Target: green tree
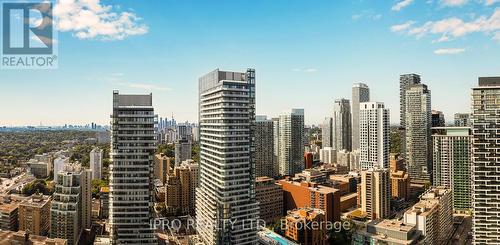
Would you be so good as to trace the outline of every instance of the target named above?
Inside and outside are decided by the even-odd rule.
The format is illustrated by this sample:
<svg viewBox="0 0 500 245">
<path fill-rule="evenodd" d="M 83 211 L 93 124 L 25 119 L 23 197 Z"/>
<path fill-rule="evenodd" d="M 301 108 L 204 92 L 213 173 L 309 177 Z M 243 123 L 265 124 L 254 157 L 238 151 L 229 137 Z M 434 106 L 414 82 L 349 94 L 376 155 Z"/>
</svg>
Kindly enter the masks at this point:
<svg viewBox="0 0 500 245">
<path fill-rule="evenodd" d="M 45 195 L 52 195 L 53 191 L 48 187 L 46 182 L 44 180 L 38 179 L 33 182 L 26 185 L 24 187 L 22 190 L 22 194 L 29 196 L 30 196 L 36 193 L 41 193 Z"/>
<path fill-rule="evenodd" d="M 162 144 L 158 145 L 156 153 L 158 154 L 162 153 L 166 155 L 168 157 L 175 157 L 175 148 L 174 144 Z"/>
<path fill-rule="evenodd" d="M 95 179 L 91 181 L 92 185 L 92 196 L 95 198 L 99 196 L 99 194 L 101 187 L 105 187 L 109 185 L 109 181 L 107 180 L 101 180 Z"/>
</svg>

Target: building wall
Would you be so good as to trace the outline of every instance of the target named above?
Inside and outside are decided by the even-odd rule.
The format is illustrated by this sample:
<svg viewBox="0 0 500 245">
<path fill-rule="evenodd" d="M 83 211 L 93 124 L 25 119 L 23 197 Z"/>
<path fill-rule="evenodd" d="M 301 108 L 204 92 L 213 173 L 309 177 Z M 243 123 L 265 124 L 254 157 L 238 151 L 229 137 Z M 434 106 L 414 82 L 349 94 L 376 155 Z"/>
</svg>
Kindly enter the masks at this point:
<svg viewBox="0 0 500 245">
<path fill-rule="evenodd" d="M 355 83 L 352 88 L 352 150 L 359 149 L 360 145 L 359 123 L 360 123 L 359 119 L 360 103 L 370 101 L 370 96 L 369 89 L 367 85 L 362 83 Z"/>
<path fill-rule="evenodd" d="M 25 231 L 27 234 L 41 236 L 48 236 L 50 228 L 50 220 L 51 196 L 39 196 L 33 196 L 29 199 L 22 202 L 19 207 L 19 229 Z"/>
<path fill-rule="evenodd" d="M 330 221 L 336 221 L 340 220 L 340 193 L 338 190 L 331 188 L 318 186 L 312 183 L 302 182 L 297 182 L 285 180 L 281 180 L 277 182 L 282 186 L 284 194 L 284 210 L 291 210 L 299 208 L 310 207 L 318 208 L 324 210 L 325 212 L 326 219 Z M 321 189 L 328 189 L 325 191 L 321 191 Z M 324 200 L 323 202 L 319 200 Z"/>
<path fill-rule="evenodd" d="M 500 161 L 500 156 L 498 142 L 500 126 L 500 77 L 486 78 L 481 77 L 478 86 L 472 89 L 472 156 L 473 168 L 472 172 L 473 186 L 472 194 L 473 206 L 473 227 L 475 244 L 500 243 L 500 210 L 492 207 L 500 207 L 500 193 L 498 189 L 500 174 L 498 170 L 498 164 Z"/>
<path fill-rule="evenodd" d="M 226 224 L 212 230 L 209 226 L 198 228 L 198 232 L 205 244 L 254 244 L 257 240 L 257 226 L 252 226 L 243 231 L 244 221 L 256 223 L 258 216 L 258 205 L 255 199 L 255 163 L 254 156 L 255 144 L 254 140 L 255 120 L 255 70 L 249 68 L 245 73 L 214 70 L 199 79 L 199 112 L 200 134 L 200 184 L 196 194 L 196 217 L 198 222 L 207 222 L 211 224 Z M 238 217 L 232 228 L 228 226 L 234 217 Z M 300 154 L 301 161 L 303 161 L 303 150 Z M 234 114 L 231 110 L 237 110 L 239 114 Z M 224 103 L 220 101 L 227 101 L 232 103 Z"/>
<path fill-rule="evenodd" d="M 304 158 L 303 158 L 305 150 L 304 146 L 305 142 L 304 123 L 304 109 L 293 109 L 284 113 L 279 116 L 279 149 L 278 154 L 279 174 L 283 176 L 292 176 L 297 173 L 301 172 L 304 168 Z"/>
<path fill-rule="evenodd" d="M 352 149 L 352 137 L 351 135 L 352 131 L 351 112 L 350 103 L 348 99 L 339 99 L 334 101 L 334 115 L 333 119 L 334 127 L 334 147 L 337 151 L 346 149 L 344 150 L 351 151 Z"/>
<path fill-rule="evenodd" d="M 372 168 L 388 168 L 389 162 L 390 140 L 390 123 L 389 110 L 385 108 L 384 104 L 380 102 L 366 102 L 360 104 L 359 132 L 360 136 L 360 163 L 362 171 Z"/>
<path fill-rule="evenodd" d="M 110 236 L 113 243 L 120 243 L 124 242 L 146 244 L 156 244 L 157 242 L 150 225 L 150 218 L 153 214 L 154 194 L 153 184 L 154 174 L 154 155 L 156 148 L 156 140 L 155 117 L 151 94 L 147 95 L 123 95 L 114 90 L 113 95 L 113 112 L 111 120 L 111 155 L 109 193 L 110 206 L 109 210 Z M 131 164 L 135 168 L 130 168 Z"/>
<path fill-rule="evenodd" d="M 261 177 L 256 179 L 256 199 L 259 204 L 260 214 L 260 218 L 266 222 L 266 225 L 271 225 L 275 223 L 283 214 L 283 190 L 281 186 L 275 183 L 274 179 L 266 177 Z"/>
<path fill-rule="evenodd" d="M 472 137 L 470 133 L 470 128 L 466 127 L 448 127 L 437 131 L 443 131 L 433 135 L 433 173 L 434 185 L 439 186 L 444 186 L 452 190 L 453 194 L 453 207 L 458 211 L 468 211 L 472 208 L 471 197 L 472 159 L 471 155 Z"/>
<path fill-rule="evenodd" d="M 255 154 L 256 176 L 259 177 L 264 176 L 273 177 L 278 176 L 277 164 L 274 160 L 274 145 L 273 124 L 272 120 L 263 119 L 261 120 L 257 120 L 256 124 L 255 133 Z"/>
<path fill-rule="evenodd" d="M 431 183 L 432 179 L 432 155 L 431 124 L 431 94 L 426 85 L 422 84 L 410 86 L 406 92 L 406 141 L 406 148 L 407 168 L 411 179 L 419 181 Z"/>
<path fill-rule="evenodd" d="M 387 169 L 372 169 L 372 170 L 361 171 L 361 203 L 362 211 L 368 214 L 368 218 L 372 219 L 387 218 L 390 214 L 391 184 L 389 170 Z"/>
</svg>

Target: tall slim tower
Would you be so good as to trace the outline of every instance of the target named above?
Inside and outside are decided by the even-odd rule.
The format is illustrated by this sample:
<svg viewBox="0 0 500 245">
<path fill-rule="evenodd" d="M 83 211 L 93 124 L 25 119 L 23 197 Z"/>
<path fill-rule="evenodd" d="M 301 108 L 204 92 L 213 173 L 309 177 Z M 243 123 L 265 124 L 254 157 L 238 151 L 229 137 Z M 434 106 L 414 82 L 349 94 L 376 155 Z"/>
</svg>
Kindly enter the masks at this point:
<svg viewBox="0 0 500 245">
<path fill-rule="evenodd" d="M 367 213 L 370 219 L 377 219 L 389 217 L 390 213 L 391 187 L 390 173 L 389 169 L 370 169 L 361 171 L 361 208 L 363 212 Z"/>
<path fill-rule="evenodd" d="M 432 150 L 431 127 L 431 93 L 425 84 L 417 84 L 409 87 L 406 91 L 406 121 L 406 140 L 405 138 L 406 145 L 407 169 L 411 179 L 423 182 L 432 182 Z"/>
<path fill-rule="evenodd" d="M 413 85 L 420 84 L 421 80 L 420 75 L 414 74 L 402 74 L 404 75 L 400 75 L 400 124 L 404 129 L 406 126 L 406 115 L 405 117 L 406 111 L 406 92 L 409 88 L 409 87 Z"/>
<path fill-rule="evenodd" d="M 433 143 L 433 186 L 442 186 L 452 190 L 453 196 L 453 209 L 463 211 L 470 211 L 472 207 L 471 204 L 471 174 L 472 168 L 471 147 L 472 139 L 470 127 L 441 127 L 437 128 L 433 128 L 433 132 L 437 132 L 432 135 Z"/>
<path fill-rule="evenodd" d="M 257 228 L 256 224 L 259 214 L 258 206 L 255 197 L 255 171 L 254 150 L 255 109 L 255 69 L 248 69 L 245 73 L 222 71 L 218 69 L 205 75 L 199 79 L 199 112 L 200 134 L 200 183 L 196 195 L 196 205 L 197 231 L 205 244 L 255 244 L 257 240 Z"/>
<path fill-rule="evenodd" d="M 90 166 L 92 173 L 92 177 L 93 181 L 95 179 L 100 180 L 102 176 L 102 166 L 103 154 L 103 150 L 98 148 L 94 148 L 90 153 Z"/>
<path fill-rule="evenodd" d="M 152 102 L 152 95 L 123 95 L 114 90 L 113 95 L 113 113 L 111 117 L 111 129 L 112 133 L 111 148 L 111 155 L 109 191 L 109 219 L 111 231 L 110 236 L 113 244 L 156 244 L 157 242 L 150 224 L 153 208 L 153 159 L 156 148 L 155 129 L 155 117 Z"/>
<path fill-rule="evenodd" d="M 278 175 L 278 170 L 277 165 L 274 161 L 274 147 L 273 124 L 273 120 L 268 120 L 266 116 L 257 116 L 256 120 L 255 139 L 255 151 L 256 173 L 256 177 L 260 177 L 265 176 L 273 178 Z"/>
<path fill-rule="evenodd" d="M 333 139 L 334 141 L 333 130 L 333 118 L 331 117 L 326 117 L 321 126 L 322 126 L 322 146 L 323 148 L 328 147 L 333 147 L 334 144 Z"/>
<path fill-rule="evenodd" d="M 352 138 L 351 135 L 352 131 L 351 124 L 351 114 L 350 103 L 348 99 L 337 99 L 334 103 L 334 115 L 333 119 L 334 123 L 334 144 L 335 142 L 334 148 L 338 151 L 343 150 L 352 151 L 352 146 L 351 142 Z"/>
<path fill-rule="evenodd" d="M 359 124 L 360 103 L 366 102 L 370 101 L 370 97 L 369 88 L 366 84 L 362 83 L 355 83 L 352 88 L 352 149 L 355 150 L 360 148 L 360 131 Z"/>
<path fill-rule="evenodd" d="M 366 102 L 360 104 L 360 161 L 361 169 L 366 170 L 372 168 L 389 168 L 390 137 L 390 118 L 389 109 L 385 108 L 384 103 L 378 102 Z"/>
<path fill-rule="evenodd" d="M 304 124 L 304 109 L 290 109 L 292 110 L 283 112 L 279 117 L 279 173 L 282 175 L 287 175 L 292 176 L 300 172 L 304 169 L 304 155 L 305 149 L 304 145 L 305 141 Z"/>
<path fill-rule="evenodd" d="M 500 205 L 500 197 L 499 186 L 500 172 L 498 168 L 500 161 L 499 133 L 500 131 L 500 77 L 480 77 L 478 86 L 472 89 L 472 155 L 473 169 L 472 173 L 473 185 L 473 222 L 474 244 L 496 244 L 500 243 L 500 211 L 498 208 Z"/>
</svg>

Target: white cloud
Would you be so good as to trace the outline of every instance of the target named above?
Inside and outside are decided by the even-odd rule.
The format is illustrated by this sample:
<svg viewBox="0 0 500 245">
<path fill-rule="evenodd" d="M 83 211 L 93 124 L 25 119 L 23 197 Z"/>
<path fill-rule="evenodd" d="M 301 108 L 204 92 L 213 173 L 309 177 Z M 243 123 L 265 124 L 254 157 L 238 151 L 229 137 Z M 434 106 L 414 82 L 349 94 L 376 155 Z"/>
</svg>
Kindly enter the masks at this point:
<svg viewBox="0 0 500 245">
<path fill-rule="evenodd" d="M 372 10 L 365 10 L 358 14 L 355 14 L 351 16 L 352 20 L 356 21 L 365 18 L 363 19 L 375 20 L 379 20 L 382 18 L 382 14 L 377 14 Z"/>
<path fill-rule="evenodd" d="M 410 20 L 411 21 L 408 21 L 402 24 L 396 25 L 391 26 L 391 31 L 394 32 L 399 32 L 404 31 L 411 27 L 415 22 Z"/>
<path fill-rule="evenodd" d="M 461 6 L 465 5 L 468 1 L 469 0 L 441 0 L 441 4 L 444 6 L 453 7 Z"/>
<path fill-rule="evenodd" d="M 451 40 L 448 36 L 444 35 L 442 36 L 438 39 L 432 41 L 432 43 L 437 43 L 446 42 Z"/>
<path fill-rule="evenodd" d="M 144 83 L 128 83 L 127 86 L 131 88 L 138 88 L 148 90 L 154 90 L 167 91 L 171 89 L 169 88 L 160 86 L 152 84 Z"/>
<path fill-rule="evenodd" d="M 319 71 L 315 68 L 311 68 L 303 69 L 295 68 L 291 70 L 297 72 L 313 73 Z"/>
<path fill-rule="evenodd" d="M 412 0 L 403 0 L 396 3 L 396 4 L 392 6 L 391 10 L 394 11 L 399 11 L 411 4 L 414 1 Z"/>
<path fill-rule="evenodd" d="M 155 83 L 130 82 L 128 81 L 124 78 L 124 74 L 120 72 L 116 72 L 112 73 L 105 74 L 103 80 L 112 84 L 119 86 L 138 89 L 141 89 L 149 91 L 155 90 L 158 91 L 170 91 L 171 89 L 172 88 L 162 86 Z"/>
<path fill-rule="evenodd" d="M 130 36 L 146 34 L 149 28 L 144 24 L 140 23 L 140 18 L 132 12 L 120 11 L 110 5 L 102 5 L 99 0 L 59 0 L 54 9 L 54 15 L 57 19 L 56 26 L 60 32 L 70 31 L 79 39 L 119 40 Z"/>
<path fill-rule="evenodd" d="M 490 6 L 498 2 L 500 2 L 500 0 L 485 0 L 484 3 L 486 6 Z"/>
<path fill-rule="evenodd" d="M 493 39 L 500 42 L 500 32 L 498 32 L 494 35 Z"/>
<path fill-rule="evenodd" d="M 464 52 L 467 50 L 464 48 L 449 48 L 445 49 L 438 49 L 434 51 L 435 54 L 440 55 L 450 55 L 459 54 Z"/>
<path fill-rule="evenodd" d="M 500 32 L 500 7 L 490 16 L 481 16 L 470 21 L 465 21 L 461 19 L 454 17 L 449 18 L 436 21 L 429 21 L 420 26 L 403 29 L 407 34 L 420 38 L 429 35 L 438 35 L 456 38 L 461 37 L 473 33 L 483 33 L 490 36 L 499 32 Z"/>
</svg>

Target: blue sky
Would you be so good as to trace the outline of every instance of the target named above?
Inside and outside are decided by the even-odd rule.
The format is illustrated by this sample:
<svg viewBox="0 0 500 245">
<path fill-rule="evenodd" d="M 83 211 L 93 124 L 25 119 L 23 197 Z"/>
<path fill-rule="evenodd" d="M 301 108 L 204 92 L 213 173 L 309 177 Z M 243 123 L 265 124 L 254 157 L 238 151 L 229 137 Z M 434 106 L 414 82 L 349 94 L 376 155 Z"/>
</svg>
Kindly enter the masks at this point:
<svg viewBox="0 0 500 245">
<path fill-rule="evenodd" d="M 92 122 L 108 124 L 112 103 L 112 89 L 118 89 L 122 93 L 152 93 L 156 111 L 161 117 L 174 115 L 177 121 L 197 121 L 197 78 L 215 69 L 242 71 L 249 67 L 255 68 L 257 73 L 257 113 L 273 116 L 288 108 L 305 108 L 306 124 L 319 124 L 324 117 L 332 114 L 334 98 L 351 98 L 351 83 L 362 81 L 370 86 L 373 101 L 383 101 L 391 110 L 391 122 L 399 122 L 399 74 L 418 73 L 431 90 L 433 109 L 444 111 L 447 121 L 452 120 L 453 113 L 470 111 L 470 88 L 477 83 L 477 76 L 500 76 L 500 3 L 493 0 L 419 0 L 385 1 L 225 0 L 180 0 L 116 1 L 80 0 L 71 5 L 59 6 L 60 21 L 58 27 L 59 68 L 55 70 L 0 70 L 0 125 L 39 125 L 86 124 Z"/>
</svg>

